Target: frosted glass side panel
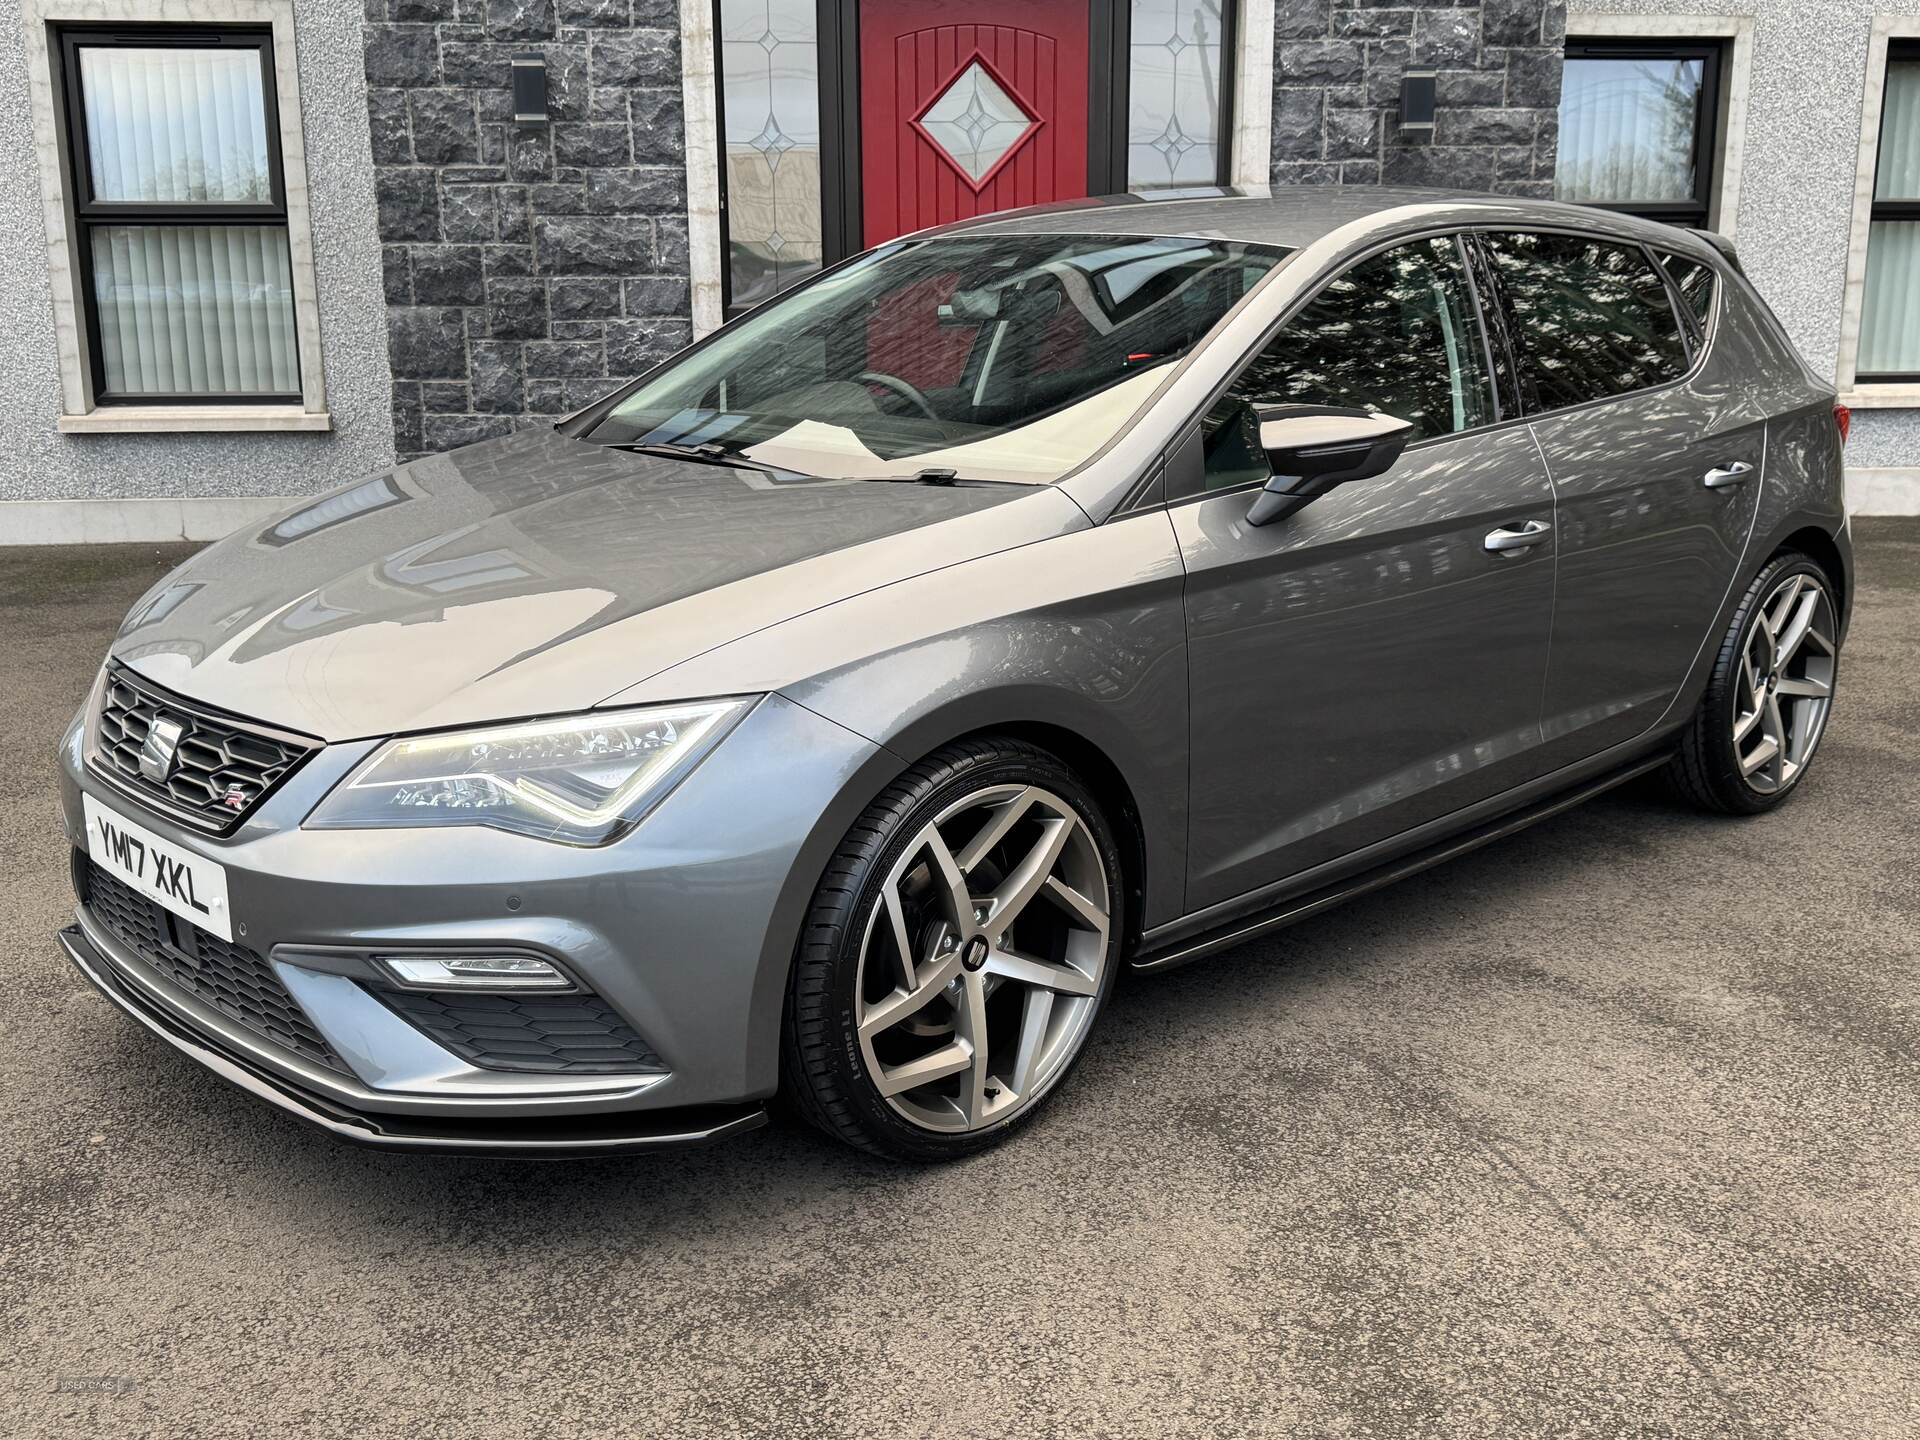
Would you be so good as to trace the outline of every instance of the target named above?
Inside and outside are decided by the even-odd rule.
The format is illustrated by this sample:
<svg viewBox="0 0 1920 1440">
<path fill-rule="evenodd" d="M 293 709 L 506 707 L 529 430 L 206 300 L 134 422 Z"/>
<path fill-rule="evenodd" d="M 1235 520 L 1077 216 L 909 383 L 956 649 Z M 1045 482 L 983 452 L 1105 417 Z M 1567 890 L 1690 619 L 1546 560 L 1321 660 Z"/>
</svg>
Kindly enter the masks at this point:
<svg viewBox="0 0 1920 1440">
<path fill-rule="evenodd" d="M 819 74 L 815 0 L 721 0 L 720 39 L 731 301 L 736 305 L 753 305 L 820 268 L 822 260 Z"/>
<path fill-rule="evenodd" d="M 1224 56 L 1221 0 L 1132 0 L 1128 132 L 1128 185 L 1132 189 L 1218 184 L 1225 137 L 1222 110 Z"/>
</svg>

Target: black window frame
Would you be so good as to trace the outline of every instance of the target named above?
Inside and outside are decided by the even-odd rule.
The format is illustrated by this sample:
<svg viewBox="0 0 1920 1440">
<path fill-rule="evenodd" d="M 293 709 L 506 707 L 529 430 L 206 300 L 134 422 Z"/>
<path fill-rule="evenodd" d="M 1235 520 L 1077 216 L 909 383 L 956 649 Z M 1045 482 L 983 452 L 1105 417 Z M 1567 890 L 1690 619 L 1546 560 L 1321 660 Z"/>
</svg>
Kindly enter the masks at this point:
<svg viewBox="0 0 1920 1440">
<path fill-rule="evenodd" d="M 1721 120 L 1723 72 L 1727 55 L 1727 42 L 1714 39 L 1608 39 L 1571 39 L 1566 42 L 1562 59 L 1637 60 L 1703 60 L 1702 84 L 1696 110 L 1693 147 L 1694 195 L 1686 201 L 1646 202 L 1579 201 L 1570 203 L 1627 214 L 1688 228 L 1709 229 L 1722 161 Z"/>
<path fill-rule="evenodd" d="M 94 268 L 94 229 L 114 225 L 168 226 L 247 225 L 286 230 L 291 244 L 271 24 L 202 25 L 189 23 L 153 24 L 74 22 L 53 26 L 61 94 L 62 134 L 74 218 L 73 251 L 87 345 L 90 398 L 94 407 L 284 405 L 302 403 L 302 391 L 109 393 L 106 386 Z M 98 201 L 94 196 L 89 161 L 90 150 L 78 52 L 81 48 L 117 45 L 142 48 L 253 49 L 260 59 L 269 177 L 268 202 Z M 297 355 L 300 321 L 296 302 L 292 320 Z"/>
<path fill-rule="evenodd" d="M 1871 252 L 1871 228 L 1874 223 L 1887 221 L 1904 222 L 1920 221 L 1920 199 L 1883 200 L 1878 197 L 1880 167 L 1885 151 L 1884 139 L 1888 119 L 1883 100 L 1879 134 L 1876 138 L 1875 171 L 1869 214 L 1868 251 Z M 1892 65 L 1897 62 L 1911 63 L 1920 61 L 1920 39 L 1894 39 L 1889 41 L 1881 78 L 1883 96 L 1886 81 Z M 1920 384 L 1920 371 L 1888 372 L 1857 372 L 1855 385 Z M 1861 331 L 1866 327 L 1863 311 Z M 1865 301 L 1863 275 L 1863 306 Z"/>
</svg>

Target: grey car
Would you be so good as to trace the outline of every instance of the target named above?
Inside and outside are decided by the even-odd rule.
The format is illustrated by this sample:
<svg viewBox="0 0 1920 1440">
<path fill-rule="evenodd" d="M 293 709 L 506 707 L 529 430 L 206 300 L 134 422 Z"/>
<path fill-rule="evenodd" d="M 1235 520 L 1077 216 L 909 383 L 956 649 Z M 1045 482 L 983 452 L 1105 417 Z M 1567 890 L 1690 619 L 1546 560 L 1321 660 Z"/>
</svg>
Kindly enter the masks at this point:
<svg viewBox="0 0 1920 1440">
<path fill-rule="evenodd" d="M 887 243 L 750 312 L 599 404 L 556 425 L 407 464 L 208 547 L 133 609 L 60 753 L 79 908 L 61 940 L 79 970 L 140 1024 L 226 1078 L 341 1137 L 396 1149 L 546 1154 L 619 1151 L 711 1139 L 759 1125 L 776 1095 L 830 1134 L 879 1154 L 929 1161 L 977 1150 L 1035 1114 L 1082 1054 L 1119 971 L 1170 968 L 1348 899 L 1656 768 L 1708 810 L 1757 816 L 1802 785 L 1830 713 L 1852 582 L 1841 468 L 1846 419 L 1717 239 L 1583 208 L 1388 189 L 1093 201 L 997 216 Z"/>
</svg>

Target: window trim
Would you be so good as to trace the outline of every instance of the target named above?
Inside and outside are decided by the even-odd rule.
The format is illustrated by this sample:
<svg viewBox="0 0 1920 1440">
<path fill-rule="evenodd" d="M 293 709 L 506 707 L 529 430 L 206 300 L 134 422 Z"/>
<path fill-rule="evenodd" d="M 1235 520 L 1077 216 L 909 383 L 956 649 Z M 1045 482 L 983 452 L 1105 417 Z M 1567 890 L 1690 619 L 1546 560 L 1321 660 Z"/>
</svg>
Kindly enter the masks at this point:
<svg viewBox="0 0 1920 1440">
<path fill-rule="evenodd" d="M 1481 235 L 1508 233 L 1550 233 L 1640 248 L 1664 278 L 1665 272 L 1652 245 L 1641 239 L 1577 225 L 1548 223 L 1518 227 L 1511 222 L 1490 221 L 1482 223 L 1454 223 L 1412 230 L 1377 240 L 1345 258 L 1321 277 L 1312 280 L 1231 364 L 1226 374 L 1195 407 L 1164 451 L 1166 507 L 1201 502 L 1258 488 L 1251 484 L 1219 489 L 1191 488 L 1191 478 L 1181 474 L 1181 451 L 1197 433 L 1198 422 L 1258 356 L 1326 286 L 1360 263 L 1402 246 L 1436 238 L 1452 238 L 1464 257 L 1485 253 L 1476 242 Z M 1490 261 L 1467 267 L 1479 323 L 1491 355 L 1507 361 L 1516 391 L 1512 398 L 1501 393 L 1497 372 L 1491 379 L 1498 414 L 1491 422 L 1466 430 L 1413 442 L 1406 448 L 1409 453 L 1534 422 L 1659 393 L 1694 382 L 1704 368 L 1716 344 L 1728 280 L 1719 259 L 1692 255 L 1675 246 L 1665 252 L 1707 264 L 1715 276 L 1715 300 L 1701 345 L 1690 349 L 1690 366 L 1680 377 L 1649 387 L 1548 410 L 1530 408 L 1519 386 L 1519 358 L 1510 339 L 1488 317 L 1490 298 L 1481 288 L 1480 277 L 1483 271 L 1498 283 Z M 1668 284 L 1670 299 L 1685 335 L 1686 322 Z M 1263 284 L 1274 282 L 1278 268 Z"/>
<path fill-rule="evenodd" d="M 1476 226 L 1467 232 L 1476 242 L 1482 237 L 1505 234 L 1557 234 L 1639 250 L 1660 278 L 1690 362 L 1679 376 L 1654 384 L 1567 405 L 1538 407 L 1522 379 L 1522 356 L 1517 342 L 1508 336 L 1502 345 L 1511 365 L 1520 406 L 1515 418 L 1529 422 L 1578 412 L 1661 392 L 1691 383 L 1703 369 L 1715 343 L 1726 281 L 1724 273 L 1715 261 L 1703 260 L 1715 277 L 1714 306 L 1698 344 L 1694 343 L 1690 313 L 1659 256 L 1663 253 L 1699 260 L 1673 247 L 1660 251 L 1645 239 L 1551 224 L 1517 227 L 1509 222 Z M 1474 244 L 1486 256 L 1485 265 L 1497 293 L 1500 288 L 1499 274 L 1484 246 Z"/>
<path fill-rule="evenodd" d="M 85 280 L 95 272 L 95 230 L 117 224 L 147 226 L 245 226 L 286 229 L 285 180 L 281 153 L 270 27 L 255 26 L 193 27 L 102 24 L 56 24 L 53 32 L 59 48 L 74 223 L 72 238 L 88 344 L 92 395 L 97 407 L 155 406 L 288 405 L 301 399 L 299 391 L 231 392 L 146 392 L 110 396 L 106 389 L 97 288 Z M 266 203 L 102 201 L 93 198 L 89 159 L 91 146 L 80 82 L 80 49 L 99 46 L 104 39 L 149 48 L 214 48 L 253 52 L 261 70 L 263 112 L 267 146 L 269 199 Z M 298 357 L 298 314 L 293 315 L 295 352 Z"/>
<path fill-rule="evenodd" d="M 1731 239 L 1736 236 L 1739 214 L 1748 104 L 1750 95 L 1756 20 L 1751 16 L 1719 16 L 1699 14 L 1598 14 L 1570 9 L 1566 25 L 1568 39 L 1582 41 L 1621 38 L 1649 41 L 1673 40 L 1684 41 L 1718 40 L 1726 44 L 1717 187 L 1707 227 Z"/>
<path fill-rule="evenodd" d="M 1886 85 L 1892 63 L 1920 61 L 1920 34 L 1889 33 L 1883 40 L 1876 30 L 1874 52 L 1878 56 L 1869 75 L 1867 104 L 1874 113 L 1871 136 L 1871 165 L 1863 153 L 1860 172 L 1866 187 L 1864 224 L 1860 218 L 1857 202 L 1854 232 L 1859 272 L 1859 292 L 1856 312 L 1852 271 L 1855 261 L 1850 258 L 1846 313 L 1843 323 L 1842 390 L 1854 385 L 1881 390 L 1893 387 L 1920 387 L 1920 370 L 1863 373 L 1858 370 L 1859 348 L 1864 332 L 1866 290 L 1873 224 L 1882 221 L 1920 221 L 1920 199 L 1884 200 L 1877 197 L 1879 161 L 1884 126 Z"/>
<path fill-rule="evenodd" d="M 1503 353 L 1512 359 L 1504 340 L 1496 341 L 1473 265 L 1471 228 L 1453 225 L 1393 236 L 1368 246 L 1310 284 L 1233 364 L 1183 424 L 1179 435 L 1164 452 L 1165 479 L 1162 488 L 1168 507 L 1261 489 L 1265 482 L 1254 481 L 1227 487 L 1205 488 L 1199 434 L 1202 419 L 1290 324 L 1329 287 L 1357 267 L 1392 251 L 1437 239 L 1450 240 L 1464 275 L 1484 358 L 1490 367 L 1485 378 L 1494 419 L 1467 429 L 1417 440 L 1405 447 L 1408 453 L 1496 431 L 1527 420 L 1524 412 L 1507 413 L 1507 398 L 1501 394 L 1496 358 Z"/>
<path fill-rule="evenodd" d="M 1697 40 L 1618 38 L 1570 38 L 1564 45 L 1563 60 L 1598 59 L 1700 60 L 1703 64 L 1702 83 L 1696 106 L 1696 121 L 1693 142 L 1694 195 L 1690 200 L 1653 202 L 1578 201 L 1574 203 L 1681 226 L 1710 228 L 1718 185 L 1718 169 L 1721 162 L 1722 74 L 1727 58 L 1725 41 L 1714 37 Z"/>
<path fill-rule="evenodd" d="M 26 0 L 24 11 L 32 118 L 40 177 L 61 392 L 60 433 L 124 433 L 329 430 L 295 38 L 293 0 Z M 94 346 L 84 309 L 92 286 L 81 255 L 80 224 L 70 158 L 85 159 L 69 149 L 70 126 L 59 31 L 93 26 L 126 31 L 165 26 L 200 32 L 254 27 L 270 34 L 272 94 L 268 125 L 277 135 L 276 155 L 288 238 L 294 305 L 295 345 L 301 384 L 299 395 L 259 400 L 197 395 L 178 399 L 139 396 L 101 403 L 94 375 Z"/>
</svg>

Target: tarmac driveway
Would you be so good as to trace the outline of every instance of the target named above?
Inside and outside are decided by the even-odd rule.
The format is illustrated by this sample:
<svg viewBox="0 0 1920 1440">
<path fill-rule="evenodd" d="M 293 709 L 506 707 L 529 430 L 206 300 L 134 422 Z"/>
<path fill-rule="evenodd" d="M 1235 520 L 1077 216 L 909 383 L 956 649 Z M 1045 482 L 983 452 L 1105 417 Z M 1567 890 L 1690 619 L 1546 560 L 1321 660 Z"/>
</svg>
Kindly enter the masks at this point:
<svg viewBox="0 0 1920 1440">
<path fill-rule="evenodd" d="M 1920 520 L 1859 523 L 1863 586 L 1827 748 L 1806 787 L 1781 815 L 1747 823 L 1701 819 L 1646 788 L 1620 793 L 1343 910 L 1172 976 L 1124 984 L 1074 1083 L 1019 1141 L 958 1167 L 915 1172 L 856 1157 L 788 1123 L 714 1150 L 618 1162 L 525 1164 L 409 1158 L 349 1150 L 229 1089 L 127 1023 L 66 967 L 50 938 L 70 909 L 49 755 L 124 608 L 180 550 L 0 551 L 0 938 L 15 979 L 0 991 L 2 1432 L 19 1436 L 965 1435 L 1910 1436 L 1920 1432 L 1920 938 Z"/>
</svg>

